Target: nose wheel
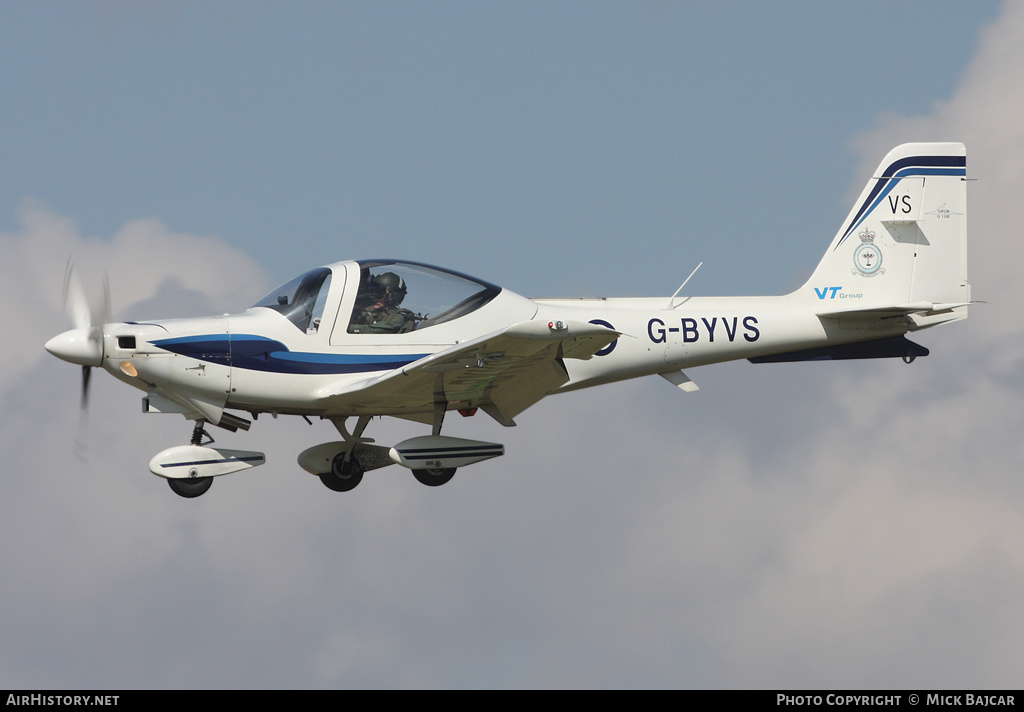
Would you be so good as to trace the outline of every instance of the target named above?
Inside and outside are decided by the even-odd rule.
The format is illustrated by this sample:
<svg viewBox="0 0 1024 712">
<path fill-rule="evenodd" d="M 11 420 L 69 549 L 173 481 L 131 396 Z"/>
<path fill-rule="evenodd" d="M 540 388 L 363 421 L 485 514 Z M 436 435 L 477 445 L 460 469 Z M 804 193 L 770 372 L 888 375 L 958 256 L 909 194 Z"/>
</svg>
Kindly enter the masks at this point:
<svg viewBox="0 0 1024 712">
<path fill-rule="evenodd" d="M 198 497 L 207 492 L 212 485 L 213 477 L 196 477 L 194 469 L 188 479 L 167 479 L 168 485 L 175 494 L 185 498 L 193 498 Z M 204 430 L 205 420 L 197 420 L 194 426 L 190 444 L 196 446 L 213 443 L 214 439 Z"/>
<path fill-rule="evenodd" d="M 204 429 L 205 421 L 198 420 L 194 428 L 190 444 L 166 449 L 152 458 L 149 464 L 150 472 L 167 480 L 172 491 L 179 496 L 186 498 L 194 498 L 202 495 L 208 491 L 215 477 L 250 469 L 265 464 L 265 453 L 209 447 L 213 440 Z"/>
</svg>

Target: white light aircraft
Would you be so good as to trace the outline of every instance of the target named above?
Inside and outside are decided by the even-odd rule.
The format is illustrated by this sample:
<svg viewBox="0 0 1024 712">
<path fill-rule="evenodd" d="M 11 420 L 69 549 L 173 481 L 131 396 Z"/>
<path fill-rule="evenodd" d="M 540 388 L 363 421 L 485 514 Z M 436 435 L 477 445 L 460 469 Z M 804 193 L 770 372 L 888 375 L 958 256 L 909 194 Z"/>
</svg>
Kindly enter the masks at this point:
<svg viewBox="0 0 1024 712">
<path fill-rule="evenodd" d="M 177 413 L 194 422 L 190 444 L 165 449 L 151 460 L 149 468 L 182 497 L 197 497 L 208 490 L 213 478 L 264 464 L 264 453 L 214 448 L 206 426 L 246 430 L 261 413 L 331 420 L 343 439 L 308 448 L 298 456 L 299 465 L 336 492 L 353 489 L 367 472 L 394 463 L 410 468 L 418 481 L 433 486 L 448 483 L 457 468 L 505 454 L 503 445 L 441 435 L 446 415 L 453 409 L 466 416 L 482 411 L 504 426 L 547 395 L 655 374 L 687 392 L 698 388 L 682 369 L 738 359 L 765 362 L 900 357 L 909 362 L 929 351 L 905 338 L 905 333 L 966 318 L 970 296 L 966 259 L 966 151 L 960 143 L 903 144 L 886 155 L 805 285 L 785 296 L 701 298 L 674 296 L 656 298 L 528 299 L 495 285 L 452 271 L 413 262 L 389 260 L 343 261 L 313 270 L 276 289 L 244 313 L 195 319 L 113 323 L 109 317 L 109 296 L 102 309 L 90 309 L 72 269 L 66 285 L 65 304 L 76 327 L 51 339 L 45 346 L 52 355 L 83 367 L 83 408 L 92 367 L 101 367 L 116 378 L 143 391 L 144 413 Z M 431 432 L 386 448 L 362 435 L 374 416 L 392 416 L 424 423 Z"/>
</svg>

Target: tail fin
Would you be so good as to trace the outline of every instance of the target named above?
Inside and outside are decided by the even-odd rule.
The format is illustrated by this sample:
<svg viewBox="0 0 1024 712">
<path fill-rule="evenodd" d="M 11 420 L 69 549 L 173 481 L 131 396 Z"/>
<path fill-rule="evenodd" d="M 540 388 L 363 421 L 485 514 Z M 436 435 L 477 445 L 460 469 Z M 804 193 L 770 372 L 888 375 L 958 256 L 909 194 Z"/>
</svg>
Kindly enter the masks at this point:
<svg viewBox="0 0 1024 712">
<path fill-rule="evenodd" d="M 900 145 L 889 152 L 865 188 L 808 282 L 798 291 L 821 306 L 820 315 L 848 312 L 902 312 L 911 318 L 912 329 L 966 317 L 966 306 L 970 299 L 970 287 L 967 280 L 966 221 L 966 149 L 961 143 L 917 143 Z"/>
</svg>

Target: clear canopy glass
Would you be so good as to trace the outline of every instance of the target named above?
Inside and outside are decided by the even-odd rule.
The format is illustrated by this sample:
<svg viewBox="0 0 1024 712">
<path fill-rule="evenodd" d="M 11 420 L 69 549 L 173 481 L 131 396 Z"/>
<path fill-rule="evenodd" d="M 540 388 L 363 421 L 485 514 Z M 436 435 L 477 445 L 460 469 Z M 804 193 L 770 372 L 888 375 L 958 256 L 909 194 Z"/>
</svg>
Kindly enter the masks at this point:
<svg viewBox="0 0 1024 712">
<path fill-rule="evenodd" d="M 359 261 L 360 277 L 355 303 L 349 319 L 348 333 L 403 333 L 419 330 L 457 318 L 478 309 L 490 301 L 501 291 L 499 287 L 459 273 L 417 263 L 379 260 Z"/>
<path fill-rule="evenodd" d="M 331 270 L 327 268 L 320 268 L 306 273 L 275 289 L 254 305 L 256 307 L 266 307 L 281 313 L 299 329 L 309 333 L 316 332 L 319 327 L 331 281 Z"/>
</svg>

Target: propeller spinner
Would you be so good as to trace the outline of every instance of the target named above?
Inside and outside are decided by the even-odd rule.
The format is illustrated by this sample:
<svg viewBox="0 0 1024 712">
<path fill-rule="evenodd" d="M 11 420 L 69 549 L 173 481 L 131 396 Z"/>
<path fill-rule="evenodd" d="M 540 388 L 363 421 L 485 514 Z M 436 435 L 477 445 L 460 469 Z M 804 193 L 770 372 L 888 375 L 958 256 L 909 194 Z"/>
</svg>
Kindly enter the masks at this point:
<svg viewBox="0 0 1024 712">
<path fill-rule="evenodd" d="M 72 264 L 69 262 L 64 281 L 63 306 L 71 321 L 74 328 L 50 339 L 45 345 L 47 351 L 63 360 L 87 367 L 101 366 L 104 354 L 103 337 L 103 327 L 110 319 L 110 307 L 109 284 L 104 277 L 103 302 L 98 308 L 90 303 L 86 296 Z"/>
</svg>

